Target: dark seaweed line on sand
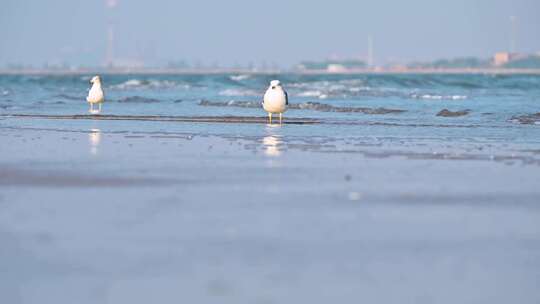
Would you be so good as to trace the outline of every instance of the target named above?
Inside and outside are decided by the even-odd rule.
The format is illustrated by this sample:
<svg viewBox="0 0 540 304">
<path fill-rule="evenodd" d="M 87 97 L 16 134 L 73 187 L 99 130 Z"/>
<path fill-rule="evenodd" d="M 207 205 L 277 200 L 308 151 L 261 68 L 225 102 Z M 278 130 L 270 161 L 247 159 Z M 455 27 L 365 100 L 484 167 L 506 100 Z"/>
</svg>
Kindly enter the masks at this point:
<svg viewBox="0 0 540 304">
<path fill-rule="evenodd" d="M 26 118 L 47 119 L 70 120 L 121 120 L 144 121 L 186 122 L 215 123 L 266 123 L 268 119 L 267 117 L 255 117 L 233 116 L 148 116 L 144 115 L 140 116 L 132 115 L 51 115 L 29 114 L 12 114 L 8 115 L 1 115 L 0 117 L 10 118 Z M 285 124 L 314 124 L 321 123 L 321 120 L 306 118 L 288 118 L 282 122 Z"/>
<path fill-rule="evenodd" d="M 269 121 L 267 117 L 228 116 L 176 116 L 120 115 L 92 115 L 88 114 L 80 115 L 56 115 L 34 114 L 2 114 L 0 118 L 17 118 L 40 119 L 73 120 L 116 120 L 120 121 L 124 120 L 137 121 L 177 122 L 210 123 L 261 123 L 265 124 Z M 517 126 L 508 125 L 504 126 L 494 125 L 464 124 L 440 124 L 418 123 L 401 123 L 385 122 L 363 121 L 339 120 L 330 120 L 307 118 L 288 118 L 283 119 L 283 124 L 288 124 L 309 125 L 316 124 L 339 125 L 364 126 L 412 127 L 426 127 L 449 128 L 512 128 Z"/>
<path fill-rule="evenodd" d="M 290 104 L 287 109 L 306 110 L 311 110 L 323 112 L 353 113 L 376 114 L 396 114 L 406 112 L 406 110 L 396 109 L 378 108 L 356 107 L 342 107 L 316 102 L 305 102 L 307 103 L 295 104 Z M 201 106 L 226 107 L 255 108 L 260 108 L 260 102 L 244 101 L 215 102 L 206 100 L 202 100 L 197 104 Z"/>
</svg>

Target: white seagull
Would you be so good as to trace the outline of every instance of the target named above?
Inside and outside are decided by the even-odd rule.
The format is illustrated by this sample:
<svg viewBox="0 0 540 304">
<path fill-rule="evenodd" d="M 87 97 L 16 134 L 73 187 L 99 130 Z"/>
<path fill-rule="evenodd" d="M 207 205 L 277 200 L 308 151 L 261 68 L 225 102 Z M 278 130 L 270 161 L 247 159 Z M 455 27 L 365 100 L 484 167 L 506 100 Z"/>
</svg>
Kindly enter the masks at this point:
<svg viewBox="0 0 540 304">
<path fill-rule="evenodd" d="M 263 106 L 264 110 L 268 112 L 270 125 L 272 122 L 272 114 L 279 114 L 280 124 L 282 123 L 282 114 L 287 110 L 288 100 L 288 95 L 286 91 L 282 87 L 279 80 L 272 80 L 269 87 L 264 95 L 263 102 Z"/>
<path fill-rule="evenodd" d="M 93 105 L 97 103 L 99 106 L 98 112 L 102 111 L 101 110 L 101 106 L 104 101 L 104 94 L 103 90 L 101 86 L 101 78 L 98 76 L 94 76 L 89 82 L 93 84 L 91 88 L 88 93 L 88 95 L 86 99 L 87 101 L 90 105 L 90 113 L 94 113 Z"/>
</svg>

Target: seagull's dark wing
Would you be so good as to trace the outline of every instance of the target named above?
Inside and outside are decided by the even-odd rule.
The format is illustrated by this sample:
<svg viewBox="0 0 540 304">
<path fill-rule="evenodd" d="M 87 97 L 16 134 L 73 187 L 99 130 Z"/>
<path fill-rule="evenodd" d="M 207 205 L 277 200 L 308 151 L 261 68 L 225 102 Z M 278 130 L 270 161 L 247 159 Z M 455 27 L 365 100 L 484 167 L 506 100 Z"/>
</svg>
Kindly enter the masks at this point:
<svg viewBox="0 0 540 304">
<path fill-rule="evenodd" d="M 288 99 L 288 93 L 285 91 L 284 91 L 286 103 L 287 106 L 289 104 Z"/>
</svg>

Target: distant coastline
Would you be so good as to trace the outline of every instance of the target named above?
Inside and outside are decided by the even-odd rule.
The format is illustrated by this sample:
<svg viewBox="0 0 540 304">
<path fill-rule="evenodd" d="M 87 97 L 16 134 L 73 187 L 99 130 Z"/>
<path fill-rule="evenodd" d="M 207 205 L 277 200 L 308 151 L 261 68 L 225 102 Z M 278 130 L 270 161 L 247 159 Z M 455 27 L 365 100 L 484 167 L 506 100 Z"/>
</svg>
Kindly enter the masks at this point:
<svg viewBox="0 0 540 304">
<path fill-rule="evenodd" d="M 506 68 L 396 68 L 374 68 L 351 69 L 341 71 L 315 70 L 304 70 L 274 69 L 260 70 L 246 69 L 224 68 L 199 69 L 159 68 L 122 68 L 107 68 L 53 69 L 41 69 L 37 68 L 19 69 L 0 69 L 0 75 L 76 75 L 99 74 L 101 75 L 114 74 L 120 75 L 125 74 L 146 74 L 150 75 L 167 74 L 248 74 L 256 75 L 261 74 L 296 74 L 317 75 L 378 74 L 540 74 L 540 69 Z"/>
</svg>

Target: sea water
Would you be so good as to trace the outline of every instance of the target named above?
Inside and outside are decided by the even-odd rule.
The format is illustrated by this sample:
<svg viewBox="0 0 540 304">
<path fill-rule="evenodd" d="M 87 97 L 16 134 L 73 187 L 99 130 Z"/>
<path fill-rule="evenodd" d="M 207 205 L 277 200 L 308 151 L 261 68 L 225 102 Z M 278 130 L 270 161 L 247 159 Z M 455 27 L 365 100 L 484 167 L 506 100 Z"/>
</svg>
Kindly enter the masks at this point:
<svg viewBox="0 0 540 304">
<path fill-rule="evenodd" d="M 540 138 L 538 127 L 540 118 L 520 120 L 521 116 L 540 112 L 540 75 L 428 74 L 334 75 L 312 75 L 282 74 L 274 75 L 240 74 L 138 75 L 102 75 L 106 98 L 102 114 L 121 115 L 206 116 L 266 116 L 261 106 L 262 96 L 271 80 L 279 79 L 288 92 L 291 106 L 284 118 L 316 118 L 333 124 L 320 124 L 302 128 L 291 128 L 284 130 L 286 135 L 311 136 L 386 136 L 407 137 L 411 136 L 449 138 L 457 140 L 470 139 L 492 139 L 511 142 L 538 142 Z M 85 100 L 91 75 L 0 75 L 0 115 L 17 114 L 65 115 L 88 114 L 88 105 Z M 247 125 L 228 125 L 218 124 L 204 125 L 144 123 L 133 122 L 120 124 L 129 131 L 143 125 L 145 130 L 191 130 L 201 132 L 256 135 L 259 128 Z M 441 117 L 436 114 L 444 109 L 455 111 L 468 111 L 466 115 L 455 117 Z M 56 121 L 49 124 L 70 125 L 65 121 Z"/>
</svg>

